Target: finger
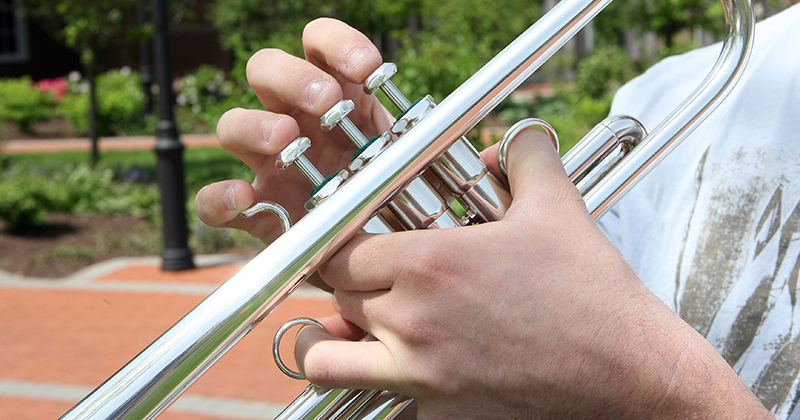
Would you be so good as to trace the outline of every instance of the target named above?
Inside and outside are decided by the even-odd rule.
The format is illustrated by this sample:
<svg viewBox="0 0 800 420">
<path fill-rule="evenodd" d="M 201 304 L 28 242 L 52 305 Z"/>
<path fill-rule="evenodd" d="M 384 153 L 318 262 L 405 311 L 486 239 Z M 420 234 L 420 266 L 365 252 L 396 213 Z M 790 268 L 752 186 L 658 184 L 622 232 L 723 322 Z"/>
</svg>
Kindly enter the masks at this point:
<svg viewBox="0 0 800 420">
<path fill-rule="evenodd" d="M 247 63 L 246 72 L 249 84 L 267 110 L 282 114 L 288 114 L 297 109 L 307 114 L 318 117 L 322 115 L 342 98 L 341 88 L 334 77 L 309 62 L 277 49 L 263 49 L 254 54 Z"/>
<path fill-rule="evenodd" d="M 296 122 L 291 118 L 287 116 L 259 110 L 248 110 L 240 108 L 236 108 L 228 111 L 221 116 L 217 126 L 217 135 L 221 146 L 241 160 L 256 172 L 260 172 L 264 165 L 274 165 L 274 156 L 279 153 L 292 141 L 299 136 L 299 129 Z"/>
<path fill-rule="evenodd" d="M 505 177 L 501 174 L 498 157 L 498 152 L 500 144 L 499 142 L 493 144 L 480 152 L 481 159 L 484 163 L 495 176 L 501 179 Z"/>
<path fill-rule="evenodd" d="M 367 342 L 346 340 L 335 336 L 319 328 L 308 327 L 301 330 L 298 334 L 296 340 L 295 356 L 299 370 L 312 383 L 326 388 L 345 389 L 391 389 L 396 387 L 398 375 L 391 354 L 382 342 L 375 341 Z M 345 322 L 341 317 L 334 316 L 319 320 L 330 330 L 342 329 Z"/>
<path fill-rule="evenodd" d="M 344 23 L 334 19 L 322 18 L 311 22 L 305 27 L 303 34 L 303 44 L 307 59 L 319 67 L 331 73 L 341 75 L 345 80 L 358 85 L 363 84 L 366 79 L 382 62 L 380 53 L 375 46 L 365 35 Z"/>
<path fill-rule="evenodd" d="M 585 206 L 581 197 L 577 190 L 566 175 L 562 162 L 549 137 L 541 131 L 534 128 L 529 128 L 520 132 L 510 145 L 507 156 L 507 167 L 510 190 L 514 200 L 506 216 L 513 218 L 520 211 L 550 212 L 550 214 L 573 209 L 585 212 Z"/>
<path fill-rule="evenodd" d="M 425 230 L 421 231 L 400 232 L 384 235 L 358 234 L 341 248 L 320 267 L 319 271 L 324 281 L 337 290 L 359 292 L 388 290 L 392 288 L 396 279 L 409 275 L 409 270 L 424 272 L 428 269 L 434 269 L 443 254 L 438 237 L 443 234 L 437 230 Z"/>
<path fill-rule="evenodd" d="M 244 223 L 239 216 L 241 212 L 251 207 L 255 199 L 255 192 L 253 188 L 248 182 L 241 180 L 229 180 L 206 185 L 198 192 L 195 198 L 195 212 L 203 223 L 213 227 L 230 227 L 243 228 L 249 223 Z"/>
</svg>

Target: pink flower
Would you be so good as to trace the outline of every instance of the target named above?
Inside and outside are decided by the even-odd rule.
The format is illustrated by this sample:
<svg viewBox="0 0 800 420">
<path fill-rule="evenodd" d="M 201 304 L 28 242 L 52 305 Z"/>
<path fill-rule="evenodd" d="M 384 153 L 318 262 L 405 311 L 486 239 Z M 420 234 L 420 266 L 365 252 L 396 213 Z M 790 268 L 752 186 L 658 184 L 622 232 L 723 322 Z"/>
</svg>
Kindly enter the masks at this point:
<svg viewBox="0 0 800 420">
<path fill-rule="evenodd" d="M 55 98 L 59 99 L 63 98 L 66 93 L 68 89 L 68 83 L 64 77 L 57 78 L 49 79 L 44 79 L 40 81 L 36 84 L 38 88 L 44 91 L 48 91 L 52 93 Z"/>
</svg>

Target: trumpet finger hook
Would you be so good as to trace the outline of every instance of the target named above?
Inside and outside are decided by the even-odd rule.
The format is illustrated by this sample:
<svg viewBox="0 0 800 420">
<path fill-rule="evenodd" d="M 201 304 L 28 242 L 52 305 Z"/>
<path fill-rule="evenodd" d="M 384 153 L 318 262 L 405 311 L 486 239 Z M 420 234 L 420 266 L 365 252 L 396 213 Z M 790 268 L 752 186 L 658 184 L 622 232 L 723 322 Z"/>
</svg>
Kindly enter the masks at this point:
<svg viewBox="0 0 800 420">
<path fill-rule="evenodd" d="M 288 211 L 284 208 L 276 203 L 272 202 L 259 202 L 250 208 L 242 212 L 241 215 L 246 218 L 251 217 L 259 213 L 266 211 L 270 212 L 277 216 L 281 224 L 283 232 L 285 232 L 291 228 L 292 222 Z"/>
<path fill-rule="evenodd" d="M 503 176 L 508 180 L 507 165 L 507 161 L 508 149 L 513 141 L 521 131 L 530 127 L 536 127 L 541 129 L 552 141 L 557 152 L 559 151 L 559 141 L 556 133 L 552 126 L 543 120 L 536 118 L 527 118 L 515 123 L 504 135 L 500 142 L 498 153 L 499 168 Z"/>
<path fill-rule="evenodd" d="M 300 317 L 291 320 L 282 325 L 278 330 L 273 341 L 273 357 L 279 369 L 288 376 L 294 379 L 304 380 L 306 379 L 302 374 L 287 367 L 280 356 L 279 347 L 281 341 L 285 333 L 291 328 L 297 325 L 309 325 L 316 326 L 325 330 L 325 327 L 317 320 L 311 318 Z"/>
</svg>

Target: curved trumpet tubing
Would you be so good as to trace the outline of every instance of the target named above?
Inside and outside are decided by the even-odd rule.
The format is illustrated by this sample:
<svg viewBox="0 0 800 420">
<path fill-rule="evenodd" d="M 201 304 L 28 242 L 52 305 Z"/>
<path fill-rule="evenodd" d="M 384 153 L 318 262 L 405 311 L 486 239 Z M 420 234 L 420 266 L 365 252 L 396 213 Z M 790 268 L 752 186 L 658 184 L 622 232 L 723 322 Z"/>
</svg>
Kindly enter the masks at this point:
<svg viewBox="0 0 800 420">
<path fill-rule="evenodd" d="M 430 112 L 413 127 L 371 159 L 305 216 L 125 366 L 64 415 L 61 419 L 135 419 L 154 418 L 166 408 L 218 359 L 270 313 L 311 273 L 395 198 L 434 162 L 455 144 L 464 147 L 458 140 L 473 127 L 607 5 L 612 0 L 563 0 Z M 706 80 L 683 106 L 657 127 L 626 155 L 584 195 L 588 208 L 595 218 L 599 217 L 684 138 L 713 110 L 732 88 L 744 66 L 751 46 L 754 21 L 749 3 L 744 0 L 723 0 L 730 28 L 719 60 Z M 334 390 L 352 394 L 361 411 L 351 418 L 392 418 L 405 399 L 389 392 Z M 495 203 L 500 215 L 503 203 Z"/>
</svg>

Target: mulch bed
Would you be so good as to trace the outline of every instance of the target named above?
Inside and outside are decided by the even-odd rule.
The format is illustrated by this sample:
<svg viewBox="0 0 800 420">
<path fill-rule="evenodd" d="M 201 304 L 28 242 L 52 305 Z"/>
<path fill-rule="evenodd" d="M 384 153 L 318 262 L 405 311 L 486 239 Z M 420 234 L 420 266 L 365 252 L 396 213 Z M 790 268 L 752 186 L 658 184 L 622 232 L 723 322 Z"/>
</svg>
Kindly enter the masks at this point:
<svg viewBox="0 0 800 420">
<path fill-rule="evenodd" d="M 0 269 L 28 277 L 53 278 L 61 278 L 97 262 L 117 257 L 143 255 L 149 252 L 138 245 L 139 241 L 152 243 L 159 238 L 159 230 L 149 222 L 133 216 L 83 216 L 68 214 L 51 214 L 43 226 L 21 232 L 11 232 L 6 229 L 4 223 L 0 220 Z"/>
</svg>

